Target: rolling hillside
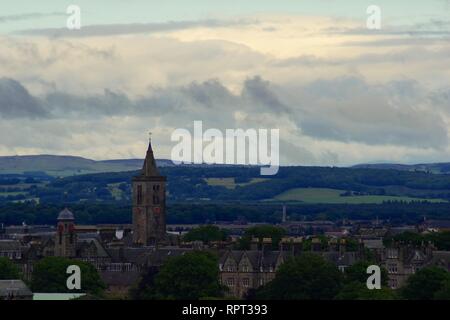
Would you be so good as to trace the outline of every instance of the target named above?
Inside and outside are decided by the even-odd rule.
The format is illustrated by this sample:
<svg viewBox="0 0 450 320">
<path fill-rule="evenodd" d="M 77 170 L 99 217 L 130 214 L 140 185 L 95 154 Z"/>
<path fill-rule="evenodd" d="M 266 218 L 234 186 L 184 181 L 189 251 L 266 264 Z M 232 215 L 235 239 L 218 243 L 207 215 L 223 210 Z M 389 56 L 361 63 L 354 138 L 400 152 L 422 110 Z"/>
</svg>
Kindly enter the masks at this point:
<svg viewBox="0 0 450 320">
<path fill-rule="evenodd" d="M 23 174 L 29 172 L 42 172 L 55 177 L 63 177 L 84 174 L 108 172 L 116 172 L 136 170 L 140 169 L 144 159 L 133 159 L 113 160 L 97 161 L 80 157 L 72 156 L 40 155 L 34 156 L 6 156 L 0 157 L 0 174 Z M 163 166 L 172 165 L 171 160 L 158 160 L 158 166 Z"/>
</svg>

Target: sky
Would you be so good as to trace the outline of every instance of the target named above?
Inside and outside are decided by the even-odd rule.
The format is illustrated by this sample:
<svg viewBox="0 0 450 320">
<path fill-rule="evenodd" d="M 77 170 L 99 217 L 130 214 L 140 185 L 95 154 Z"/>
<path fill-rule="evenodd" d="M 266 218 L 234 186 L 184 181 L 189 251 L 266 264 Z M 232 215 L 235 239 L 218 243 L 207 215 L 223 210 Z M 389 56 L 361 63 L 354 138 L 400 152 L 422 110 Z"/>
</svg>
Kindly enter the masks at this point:
<svg viewBox="0 0 450 320">
<path fill-rule="evenodd" d="M 191 129 L 195 120 L 202 120 L 204 128 L 231 129 L 280 128 L 280 156 L 282 164 L 343 166 L 371 162 L 421 163 L 450 161 L 449 121 L 450 115 L 450 0 L 413 1 L 393 0 L 250 0 L 244 1 L 176 0 L 160 1 L 138 0 L 75 0 L 0 1 L 0 156 L 39 154 L 75 155 L 93 159 L 142 158 L 146 150 L 147 132 L 151 130 L 156 157 L 168 159 L 175 143 L 169 139 L 176 128 Z M 69 5 L 77 5 L 81 11 L 81 30 L 69 30 L 66 26 Z M 381 30 L 367 29 L 367 7 L 377 5 L 381 11 Z"/>
</svg>

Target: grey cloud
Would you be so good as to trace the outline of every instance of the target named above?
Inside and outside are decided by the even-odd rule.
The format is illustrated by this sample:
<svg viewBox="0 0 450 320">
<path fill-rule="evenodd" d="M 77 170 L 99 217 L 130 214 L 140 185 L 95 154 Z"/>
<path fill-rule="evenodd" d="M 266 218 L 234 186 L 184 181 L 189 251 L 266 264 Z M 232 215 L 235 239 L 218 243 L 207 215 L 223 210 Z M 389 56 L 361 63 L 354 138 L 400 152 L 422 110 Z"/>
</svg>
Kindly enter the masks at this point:
<svg viewBox="0 0 450 320">
<path fill-rule="evenodd" d="M 39 13 L 33 12 L 35 13 L 30 13 L 14 15 L 0 16 L 0 23 L 10 22 L 15 21 L 19 21 L 26 20 L 43 18 L 53 16 L 62 16 L 67 15 L 63 12 L 59 12 L 43 13 Z"/>
<path fill-rule="evenodd" d="M 30 95 L 28 91 L 18 82 L 14 80 L 6 78 L 0 78 L 0 117 L 8 119 L 17 118 L 41 118 L 49 116 L 48 112 L 41 106 L 37 99 Z"/>
<path fill-rule="evenodd" d="M 242 96 L 250 102 L 254 106 L 259 110 L 264 109 L 274 112 L 279 113 L 290 113 L 289 107 L 282 103 L 276 93 L 270 87 L 270 83 L 267 81 L 265 81 L 258 76 L 254 77 L 254 78 L 246 80 L 243 88 Z"/>
<path fill-rule="evenodd" d="M 423 148 L 442 148 L 447 146 L 448 142 L 447 130 L 445 122 L 438 111 L 427 103 L 427 99 L 419 94 L 410 96 L 411 92 L 417 90 L 416 83 L 408 81 L 399 81 L 377 86 L 369 85 L 361 79 L 352 77 L 330 80 L 316 81 L 305 87 L 292 90 L 294 94 L 293 101 L 302 101 L 302 106 L 296 111 L 296 118 L 305 135 L 317 138 L 347 142 L 358 142 L 373 145 L 382 145 L 386 144 L 407 146 Z"/>
<path fill-rule="evenodd" d="M 225 20 L 221 20 L 207 19 L 209 20 L 191 21 L 172 21 L 161 23 L 146 23 L 124 24 L 89 25 L 85 26 L 82 25 L 79 30 L 70 30 L 66 28 L 56 28 L 34 29 L 21 30 L 14 32 L 17 34 L 37 36 L 60 37 L 82 37 L 105 36 L 132 34 L 167 32 L 201 27 L 214 28 L 249 25 L 258 23 L 258 21 L 249 19 Z"/>
<path fill-rule="evenodd" d="M 426 22 L 417 23 L 409 25 L 382 25 L 381 29 L 377 30 L 372 30 L 365 27 L 345 27 L 341 28 L 331 27 L 322 30 L 322 32 L 327 34 L 356 35 L 372 35 L 381 36 L 379 35 L 394 36 L 431 37 L 440 36 L 446 36 L 450 35 L 450 20 L 437 19 L 433 18 Z"/>
<path fill-rule="evenodd" d="M 67 121 L 88 120 L 94 119 L 98 121 L 114 116 L 128 116 L 146 119 L 158 119 L 162 125 L 174 128 L 190 128 L 195 120 L 203 120 L 205 127 L 223 129 L 236 127 L 237 121 L 233 116 L 236 111 L 243 111 L 248 119 L 239 123 L 240 127 L 247 124 L 253 126 L 261 113 L 275 121 L 281 115 L 295 123 L 301 134 L 315 139 L 346 142 L 356 142 L 369 145 L 395 145 L 422 148 L 442 148 L 448 145 L 447 128 L 439 110 L 434 103 L 439 98 L 441 102 L 446 96 L 442 94 L 431 96 L 414 80 L 400 80 L 378 85 L 369 85 L 362 78 L 349 77 L 315 81 L 309 84 L 298 86 L 294 84 L 281 86 L 275 85 L 257 76 L 246 80 L 240 93 L 235 95 L 218 80 L 211 80 L 182 87 L 170 87 L 154 89 L 143 97 L 131 99 L 124 93 L 105 90 L 103 94 L 84 97 L 55 92 L 40 98 L 32 98 L 21 85 L 8 79 L 9 86 L 0 86 L 0 96 L 5 96 L 5 92 L 15 92 L 17 97 L 27 97 L 7 104 L 20 106 L 16 108 L 2 109 L 2 114 L 11 117 L 38 116 Z M 284 124 L 280 118 L 280 126 Z M 450 115 L 450 109 L 445 112 Z"/>
<path fill-rule="evenodd" d="M 311 55 L 306 55 L 283 59 L 278 59 L 270 61 L 270 64 L 275 67 L 287 68 L 299 66 L 313 68 L 327 66 L 354 66 L 360 64 L 368 64 L 391 63 L 401 64 L 407 62 L 422 61 L 442 61 L 446 59 L 450 59 L 450 46 L 446 46 L 440 49 L 431 50 L 420 46 L 415 46 L 411 48 L 384 53 L 377 54 L 375 53 L 367 53 L 347 58 L 322 58 Z M 346 43 L 343 45 L 356 46 L 363 45 L 376 46 L 377 40 L 373 41 L 361 42 L 352 42 Z M 394 41 L 391 39 L 387 41 L 394 45 Z M 385 40 L 379 40 L 383 42 Z"/>
</svg>

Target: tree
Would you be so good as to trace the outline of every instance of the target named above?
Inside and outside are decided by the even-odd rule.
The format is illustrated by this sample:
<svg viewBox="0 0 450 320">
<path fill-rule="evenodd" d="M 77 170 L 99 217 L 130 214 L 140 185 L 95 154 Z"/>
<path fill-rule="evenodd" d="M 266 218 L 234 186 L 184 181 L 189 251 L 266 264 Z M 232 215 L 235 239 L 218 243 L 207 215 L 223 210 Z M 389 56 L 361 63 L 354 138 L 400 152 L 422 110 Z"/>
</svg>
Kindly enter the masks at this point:
<svg viewBox="0 0 450 320">
<path fill-rule="evenodd" d="M 204 243 L 209 243 L 212 241 L 225 241 L 229 233 L 225 230 L 213 225 L 208 225 L 206 226 L 202 226 L 191 230 L 183 236 L 184 241 L 201 241 Z"/>
<path fill-rule="evenodd" d="M 31 289 L 36 292 L 60 293 L 64 293 L 68 292 L 73 293 L 79 292 L 90 293 L 97 295 L 101 295 L 106 287 L 94 266 L 86 262 L 60 257 L 47 257 L 35 263 L 31 281 Z M 67 279 L 70 275 L 66 273 L 67 269 L 69 265 L 79 265 L 81 272 L 81 290 L 69 290 L 66 285 Z"/>
<path fill-rule="evenodd" d="M 401 291 L 402 297 L 412 300 L 430 300 L 439 298 L 449 294 L 448 289 L 450 288 L 448 284 L 450 280 L 450 273 L 439 267 L 434 266 L 432 267 L 428 267 L 421 269 L 409 277 L 404 288 Z"/>
<path fill-rule="evenodd" d="M 20 278 L 20 274 L 19 270 L 16 265 L 7 258 L 5 257 L 0 257 L 0 280 L 9 280 L 18 279 Z"/>
<path fill-rule="evenodd" d="M 342 274 L 335 265 L 327 261 L 319 255 L 310 253 L 306 253 L 298 257 L 292 257 L 282 264 L 276 274 L 275 279 L 257 290 L 256 297 L 260 299 L 303 300 L 328 300 L 333 299 L 340 289 L 342 281 Z"/>
<path fill-rule="evenodd" d="M 438 300 L 450 300 L 450 279 L 448 279 L 444 281 L 440 289 L 440 290 L 435 293 L 434 298 Z"/>
<path fill-rule="evenodd" d="M 207 252 L 194 251 L 177 257 L 169 258 L 155 278 L 155 296 L 164 299 L 175 299 L 186 300 L 203 298 L 208 297 L 218 297 L 223 295 L 223 289 L 219 282 L 219 274 L 217 256 Z"/>
<path fill-rule="evenodd" d="M 158 272 L 158 267 L 149 267 L 136 285 L 132 287 L 129 291 L 131 299 L 136 300 L 149 300 L 157 298 L 157 294 L 155 290 L 155 279 Z"/>
<path fill-rule="evenodd" d="M 397 298 L 395 292 L 389 288 L 385 287 L 378 289 L 369 290 L 365 284 L 355 281 L 353 281 L 344 285 L 340 292 L 336 295 L 335 299 L 340 300 L 393 300 Z"/>
</svg>

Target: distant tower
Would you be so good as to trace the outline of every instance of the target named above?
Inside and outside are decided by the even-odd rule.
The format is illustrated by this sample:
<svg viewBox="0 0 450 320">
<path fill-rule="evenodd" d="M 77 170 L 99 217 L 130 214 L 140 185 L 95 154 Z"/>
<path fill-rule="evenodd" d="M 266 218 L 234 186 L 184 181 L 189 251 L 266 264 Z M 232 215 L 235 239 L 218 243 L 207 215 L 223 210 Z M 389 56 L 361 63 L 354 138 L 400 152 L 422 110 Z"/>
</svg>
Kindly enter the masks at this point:
<svg viewBox="0 0 450 320">
<path fill-rule="evenodd" d="M 55 256 L 66 257 L 76 257 L 76 244 L 77 240 L 75 230 L 75 221 L 73 213 L 66 208 L 59 213 L 57 220 L 57 229 L 55 243 Z"/>
<path fill-rule="evenodd" d="M 283 205 L 282 217 L 282 221 L 284 224 L 287 220 L 286 205 Z"/>
<path fill-rule="evenodd" d="M 148 148 L 143 168 L 140 175 L 133 177 L 132 184 L 133 220 L 133 241 L 136 246 L 145 246 L 154 245 L 165 239 L 166 235 L 165 199 L 166 189 L 166 177 L 160 175 L 157 167 L 152 148 L 150 138 Z"/>
</svg>

